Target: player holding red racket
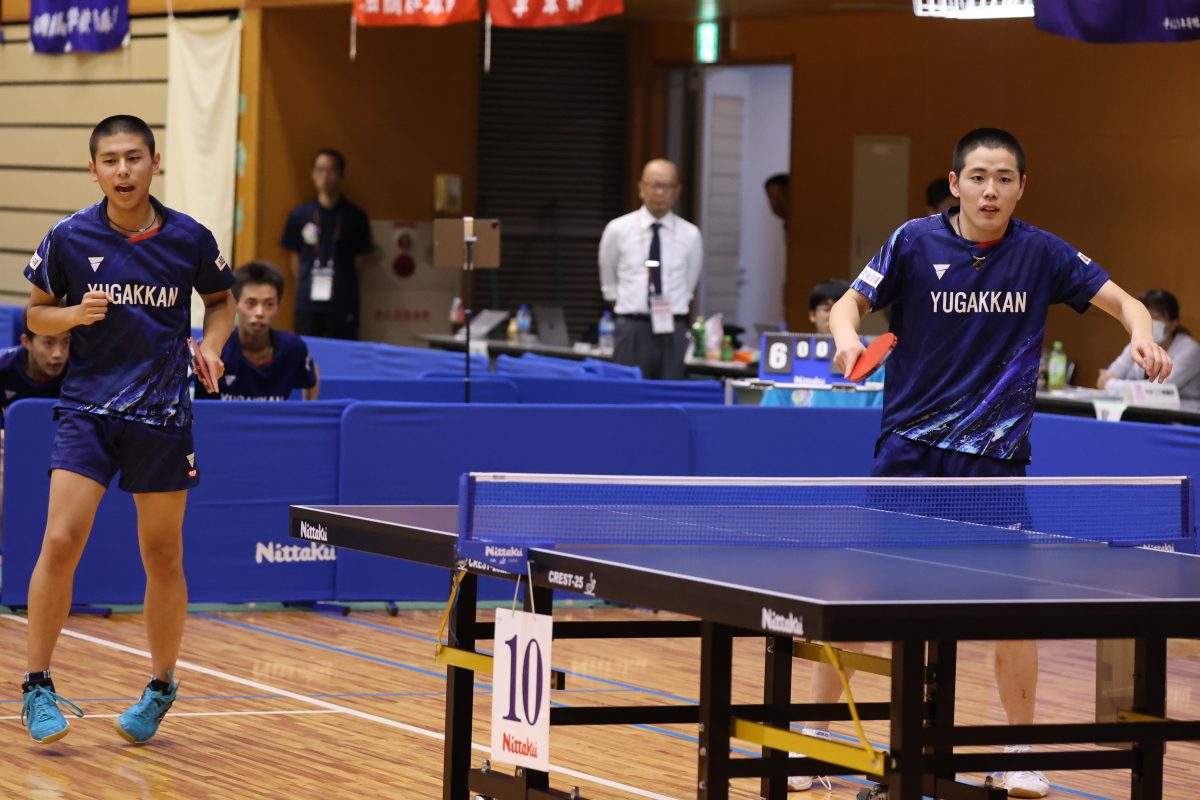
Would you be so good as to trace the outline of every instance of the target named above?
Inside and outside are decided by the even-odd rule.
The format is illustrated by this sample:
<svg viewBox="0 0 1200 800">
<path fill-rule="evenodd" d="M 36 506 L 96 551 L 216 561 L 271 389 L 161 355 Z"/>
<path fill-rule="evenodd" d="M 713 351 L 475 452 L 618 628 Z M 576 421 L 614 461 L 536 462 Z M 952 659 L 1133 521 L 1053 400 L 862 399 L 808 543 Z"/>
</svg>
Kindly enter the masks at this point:
<svg viewBox="0 0 1200 800">
<path fill-rule="evenodd" d="M 1148 310 L 1116 284 L 1095 262 L 1060 238 L 1011 217 L 1026 185 L 1026 158 L 1019 140 L 1004 130 L 985 128 L 966 133 L 955 149 L 949 182 L 959 204 L 937 215 L 909 221 L 897 229 L 830 312 L 830 327 L 836 343 L 835 365 L 853 379 L 866 355 L 858 337 L 861 320 L 867 312 L 891 306 L 891 332 L 897 340 L 888 363 L 881 434 L 876 446 L 874 476 L 956 477 L 1023 477 L 1030 457 L 1029 436 L 1048 307 L 1061 302 L 1081 313 L 1093 304 L 1121 322 L 1129 333 L 1132 355 L 1151 380 L 1163 381 L 1171 372 L 1171 359 L 1154 340 Z M 1010 724 L 1033 724 L 1037 681 L 1037 650 L 1034 642 L 997 643 L 995 668 L 999 693 Z M 1012 797 L 1039 798 L 1047 794 L 1049 785 L 1040 771 L 1005 772 L 1002 783 Z M 837 674 L 819 666 L 813 688 L 812 702 L 835 702 L 842 692 Z"/>
</svg>

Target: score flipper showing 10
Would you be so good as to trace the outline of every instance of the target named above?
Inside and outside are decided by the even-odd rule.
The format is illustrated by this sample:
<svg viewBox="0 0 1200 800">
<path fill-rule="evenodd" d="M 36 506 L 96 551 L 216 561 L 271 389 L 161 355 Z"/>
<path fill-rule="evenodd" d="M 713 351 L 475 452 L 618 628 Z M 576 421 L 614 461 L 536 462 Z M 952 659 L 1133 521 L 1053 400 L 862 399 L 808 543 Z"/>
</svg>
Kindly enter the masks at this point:
<svg viewBox="0 0 1200 800">
<path fill-rule="evenodd" d="M 549 697 L 551 681 L 552 617 L 500 608 L 496 610 L 491 739 L 492 758 L 496 761 L 548 772 L 550 761 L 549 749 L 550 717 Z"/>
</svg>

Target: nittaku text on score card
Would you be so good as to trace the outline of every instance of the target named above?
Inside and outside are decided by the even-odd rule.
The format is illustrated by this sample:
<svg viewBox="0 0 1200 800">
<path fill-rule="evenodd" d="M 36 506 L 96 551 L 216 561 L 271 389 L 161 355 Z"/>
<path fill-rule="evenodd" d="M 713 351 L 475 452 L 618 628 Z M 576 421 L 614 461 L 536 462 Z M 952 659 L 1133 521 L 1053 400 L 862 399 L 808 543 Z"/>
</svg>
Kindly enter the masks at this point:
<svg viewBox="0 0 1200 800">
<path fill-rule="evenodd" d="M 493 674 L 493 696 L 491 734 L 492 757 L 494 761 L 542 771 L 549 771 L 550 700 L 552 637 L 552 616 L 500 608 L 496 610 Z"/>
</svg>

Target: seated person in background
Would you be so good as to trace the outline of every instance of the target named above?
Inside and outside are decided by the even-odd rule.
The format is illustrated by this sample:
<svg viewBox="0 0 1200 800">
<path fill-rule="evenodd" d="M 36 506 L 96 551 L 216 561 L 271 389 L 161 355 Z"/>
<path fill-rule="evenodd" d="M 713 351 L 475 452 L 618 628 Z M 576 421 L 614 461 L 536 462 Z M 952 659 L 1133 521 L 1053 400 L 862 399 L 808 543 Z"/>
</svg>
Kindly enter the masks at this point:
<svg viewBox="0 0 1200 800">
<path fill-rule="evenodd" d="M 9 406 L 18 400 L 25 398 L 57 398 L 60 394 L 63 375 L 67 362 L 70 337 L 69 331 L 53 335 L 35 335 L 26 327 L 20 338 L 20 345 L 0 351 L 0 492 L 3 484 L 3 454 L 5 417 Z"/>
<path fill-rule="evenodd" d="M 284 287 L 283 277 L 277 268 L 265 261 L 253 261 L 236 268 L 232 291 L 236 301 L 237 323 L 222 352 L 226 372 L 219 380 L 219 400 L 286 400 L 294 389 L 302 388 L 304 400 L 316 400 L 319 388 L 319 372 L 302 338 L 293 333 L 272 329 Z M 197 378 L 195 398 L 200 399 L 218 399 L 217 395 L 207 392 Z"/>
<path fill-rule="evenodd" d="M 20 345 L 0 351 L 0 429 L 4 428 L 4 418 L 9 405 L 17 400 L 25 398 L 57 398 L 60 393 L 63 375 L 67 362 L 70 338 L 69 332 L 52 335 L 35 335 L 26 328 L 20 338 Z"/>
<path fill-rule="evenodd" d="M 838 279 L 829 279 L 817 285 L 810 294 L 809 303 L 809 319 L 818 335 L 830 335 L 829 320 L 830 310 L 835 302 L 841 298 L 850 287 L 850 281 Z"/>
<path fill-rule="evenodd" d="M 927 214 L 932 215 L 940 214 L 948 208 L 956 205 L 956 200 L 950 189 L 948 177 L 939 177 L 930 182 L 926 189 L 926 196 Z"/>
<path fill-rule="evenodd" d="M 1139 298 L 1151 314 L 1154 340 L 1170 355 L 1174 367 L 1166 382 L 1177 386 L 1181 399 L 1200 400 L 1200 346 L 1185 328 L 1179 325 L 1179 302 L 1169 291 L 1154 288 Z M 1101 389 L 1120 390 L 1125 383 L 1146 381 L 1145 371 L 1133 361 L 1128 343 L 1121 354 L 1105 369 L 1100 371 L 1097 387 Z"/>
</svg>

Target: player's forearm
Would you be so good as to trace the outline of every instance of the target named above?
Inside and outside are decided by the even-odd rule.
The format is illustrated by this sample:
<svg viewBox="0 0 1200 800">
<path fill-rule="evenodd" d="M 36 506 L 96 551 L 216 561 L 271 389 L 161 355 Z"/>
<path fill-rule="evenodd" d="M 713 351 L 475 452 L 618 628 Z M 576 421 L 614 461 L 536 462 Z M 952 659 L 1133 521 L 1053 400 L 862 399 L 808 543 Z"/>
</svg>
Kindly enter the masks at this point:
<svg viewBox="0 0 1200 800">
<path fill-rule="evenodd" d="M 81 324 L 80 314 L 81 306 L 29 305 L 26 312 L 26 324 L 30 331 L 36 335 L 51 336 L 63 333 Z"/>
<path fill-rule="evenodd" d="M 858 305 L 848 293 L 834 303 L 830 311 L 830 331 L 838 348 L 843 349 L 859 342 L 859 332 L 862 320 L 862 313 Z"/>
<path fill-rule="evenodd" d="M 231 294 L 227 291 L 216 297 L 206 298 L 203 326 L 203 339 L 206 349 L 219 354 L 233 329 L 235 314 L 235 306 Z"/>
<path fill-rule="evenodd" d="M 1126 295 L 1121 302 L 1119 319 L 1130 335 L 1131 340 L 1153 340 L 1152 320 L 1149 313 L 1144 304 L 1131 296 Z"/>
<path fill-rule="evenodd" d="M 314 371 L 315 381 L 313 387 L 302 390 L 302 396 L 305 401 L 314 401 L 319 398 L 320 376 L 319 367 L 314 364 Z"/>
</svg>

